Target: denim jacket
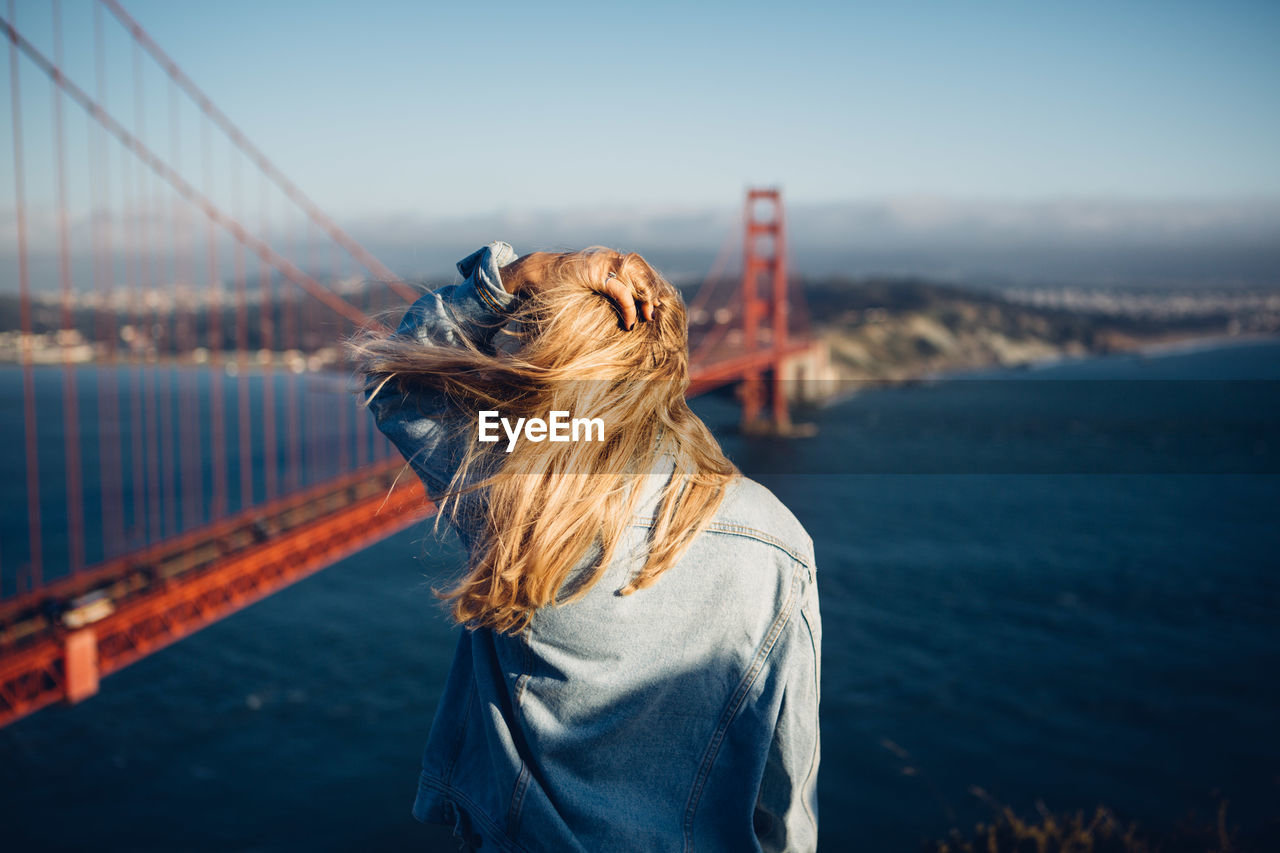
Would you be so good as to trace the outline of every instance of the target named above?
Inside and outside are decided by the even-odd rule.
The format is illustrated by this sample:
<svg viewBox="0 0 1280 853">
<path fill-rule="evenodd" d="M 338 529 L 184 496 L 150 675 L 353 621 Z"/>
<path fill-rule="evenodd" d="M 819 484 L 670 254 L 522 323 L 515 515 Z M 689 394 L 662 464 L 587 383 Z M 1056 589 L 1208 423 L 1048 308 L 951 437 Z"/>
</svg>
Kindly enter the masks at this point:
<svg viewBox="0 0 1280 853">
<path fill-rule="evenodd" d="M 506 851 L 697 851 L 812 850 L 816 847 L 821 627 L 811 539 L 789 511 L 764 487 L 745 478 L 735 482 L 710 526 L 653 585 L 626 596 L 615 594 L 638 566 L 662 476 L 647 477 L 645 499 L 615 559 L 582 599 L 538 610 L 526 628 L 515 635 L 461 628 L 457 651 L 427 742 L 413 814 L 420 821 L 449 824 L 474 847 Z M 517 257 L 510 246 L 496 241 L 457 263 L 463 282 L 425 294 L 410 308 L 397 332 L 436 346 L 458 344 L 463 337 L 488 348 L 514 298 L 502 288 L 500 268 Z M 382 431 L 397 445 L 431 493 L 439 494 L 452 478 L 462 444 L 475 438 L 441 426 L 451 404 L 439 394 L 402 390 L 392 377 L 369 404 Z"/>
</svg>

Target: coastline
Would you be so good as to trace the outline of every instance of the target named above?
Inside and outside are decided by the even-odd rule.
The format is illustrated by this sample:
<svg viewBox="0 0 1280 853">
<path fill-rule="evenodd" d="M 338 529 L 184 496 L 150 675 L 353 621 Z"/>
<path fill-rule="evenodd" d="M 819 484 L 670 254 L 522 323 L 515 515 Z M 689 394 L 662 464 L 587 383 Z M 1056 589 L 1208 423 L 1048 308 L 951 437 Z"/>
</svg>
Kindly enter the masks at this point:
<svg viewBox="0 0 1280 853">
<path fill-rule="evenodd" d="M 980 363 L 961 361 L 951 364 L 898 364 L 892 376 L 841 375 L 839 368 L 834 369 L 828 393 L 810 396 L 806 402 L 821 409 L 842 403 L 865 391 L 930 384 L 973 374 L 984 374 L 994 371 L 1007 372 L 1034 371 L 1111 356 L 1128 355 L 1144 358 L 1157 358 L 1210 351 L 1270 342 L 1280 343 L 1280 335 L 1263 333 L 1241 333 L 1233 334 L 1216 332 L 1208 334 L 1172 334 L 1132 341 L 1131 345 L 1097 350 L 1070 348 L 1023 361 L 1005 362 L 993 359 Z"/>
<path fill-rule="evenodd" d="M 1235 334 L 1223 333 L 1217 334 L 1183 336 L 1165 340 L 1149 342 L 1138 346 L 1132 351 L 1145 356 L 1159 356 L 1198 352 L 1272 341 L 1280 341 L 1280 335 L 1260 333 L 1243 333 Z"/>
</svg>

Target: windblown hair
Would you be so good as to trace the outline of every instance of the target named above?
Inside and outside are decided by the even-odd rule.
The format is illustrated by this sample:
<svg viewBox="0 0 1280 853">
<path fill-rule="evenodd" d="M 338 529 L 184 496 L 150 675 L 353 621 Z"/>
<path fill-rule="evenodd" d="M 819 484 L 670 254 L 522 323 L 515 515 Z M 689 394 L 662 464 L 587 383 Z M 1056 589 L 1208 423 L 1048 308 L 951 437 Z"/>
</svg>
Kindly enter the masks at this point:
<svg viewBox="0 0 1280 853">
<path fill-rule="evenodd" d="M 659 493 L 642 563 L 617 594 L 628 595 L 651 584 L 676 561 L 712 519 L 737 472 L 705 425 L 689 408 L 684 397 L 689 383 L 687 315 L 679 292 L 638 255 L 591 249 L 557 256 L 546 281 L 518 301 L 506 326 L 496 332 L 494 346 L 432 346 L 402 335 L 367 335 L 350 344 L 369 393 L 392 377 L 410 398 L 414 388 L 434 389 L 449 396 L 468 436 L 457 472 L 445 494 L 432 496 L 453 522 L 465 517 L 472 543 L 469 571 L 453 588 L 434 592 L 452 605 L 452 616 L 460 623 L 512 633 L 525 627 L 539 607 L 572 601 L 585 594 L 613 560 L 638 508 L 646 475 L 672 470 Z M 505 436 L 495 445 L 476 442 L 477 411 L 496 409 L 511 420 L 562 411 L 605 421 L 605 441 L 520 442 L 507 454 Z M 624 331 L 612 301 L 594 288 L 611 271 L 636 294 L 656 302 L 653 319 Z"/>
</svg>

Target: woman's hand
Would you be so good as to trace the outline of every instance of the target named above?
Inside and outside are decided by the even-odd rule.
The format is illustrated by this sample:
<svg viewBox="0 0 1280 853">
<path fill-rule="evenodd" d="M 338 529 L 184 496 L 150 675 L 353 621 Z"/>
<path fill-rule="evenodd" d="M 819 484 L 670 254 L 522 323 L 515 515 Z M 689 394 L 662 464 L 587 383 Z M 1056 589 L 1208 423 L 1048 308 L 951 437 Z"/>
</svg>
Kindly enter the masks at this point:
<svg viewBox="0 0 1280 853">
<path fill-rule="evenodd" d="M 620 259 L 619 255 L 601 252 L 589 256 L 587 275 L 590 288 L 612 300 L 620 313 L 623 329 L 632 330 L 637 320 L 652 321 L 655 304 L 647 295 L 636 292 L 613 272 Z M 521 257 L 500 269 L 504 289 L 513 294 L 535 291 L 550 278 L 556 265 L 564 256 L 557 253 L 535 252 Z"/>
</svg>

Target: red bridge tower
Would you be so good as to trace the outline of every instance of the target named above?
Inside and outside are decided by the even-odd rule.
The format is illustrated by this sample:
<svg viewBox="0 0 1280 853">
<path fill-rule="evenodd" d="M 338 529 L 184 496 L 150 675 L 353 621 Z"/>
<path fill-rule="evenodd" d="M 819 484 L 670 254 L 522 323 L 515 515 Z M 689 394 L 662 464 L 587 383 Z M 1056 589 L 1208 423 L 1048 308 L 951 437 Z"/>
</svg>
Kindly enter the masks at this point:
<svg viewBox="0 0 1280 853">
<path fill-rule="evenodd" d="M 769 382 L 766 390 L 762 369 L 753 369 L 746 373 L 741 389 L 743 407 L 742 426 L 745 431 L 787 433 L 791 425 L 782 375 L 782 362 L 787 353 L 788 311 L 785 229 L 781 195 L 778 189 L 750 189 L 747 195 L 745 212 L 744 259 L 741 293 L 743 301 L 743 347 L 746 352 L 770 351 L 773 357 L 768 368 Z M 767 401 L 771 410 L 762 418 Z"/>
</svg>

